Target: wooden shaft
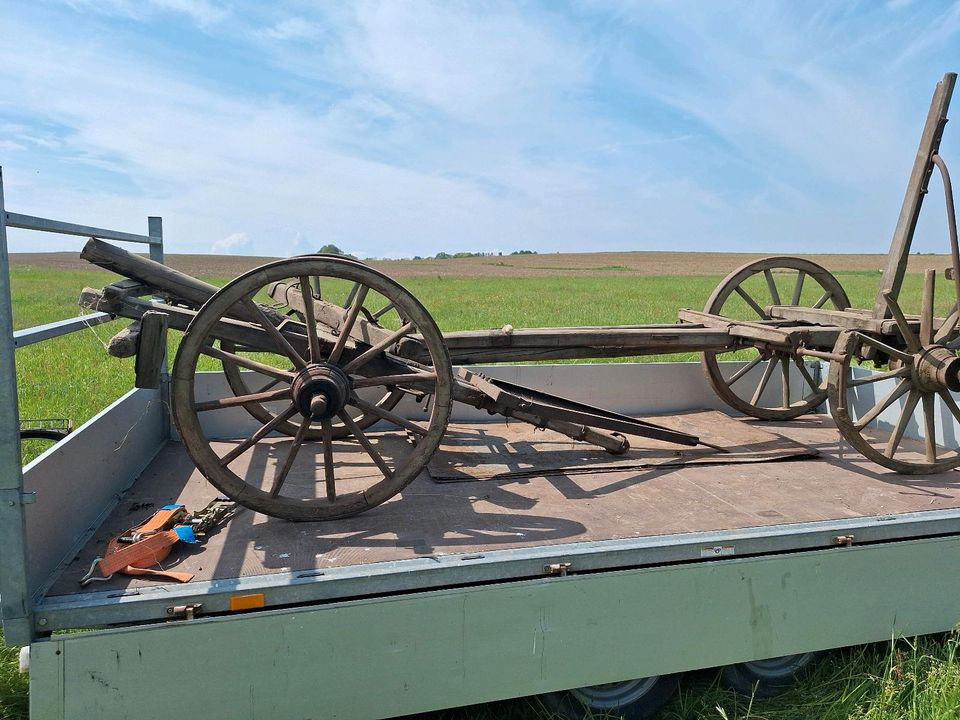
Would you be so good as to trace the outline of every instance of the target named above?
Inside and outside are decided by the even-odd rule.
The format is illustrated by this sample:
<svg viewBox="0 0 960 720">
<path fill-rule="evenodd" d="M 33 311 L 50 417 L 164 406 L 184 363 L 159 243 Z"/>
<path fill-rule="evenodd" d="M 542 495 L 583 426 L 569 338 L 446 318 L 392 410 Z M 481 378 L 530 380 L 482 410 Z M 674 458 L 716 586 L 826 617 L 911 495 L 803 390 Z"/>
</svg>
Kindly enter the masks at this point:
<svg viewBox="0 0 960 720">
<path fill-rule="evenodd" d="M 219 288 L 156 262 L 95 238 L 91 238 L 86 244 L 81 253 L 81 258 L 98 266 L 125 277 L 136 280 L 197 306 L 204 304 Z"/>
<path fill-rule="evenodd" d="M 107 270 L 144 284 L 179 301 L 200 308 L 219 288 L 164 265 L 95 238 L 90 238 L 81 252 L 81 258 Z M 232 317 L 257 322 L 254 313 L 238 304 L 228 313 Z M 276 324 L 282 321 L 282 317 L 269 308 L 263 308 L 264 313 Z"/>
<path fill-rule="evenodd" d="M 956 73 L 947 73 L 937 85 L 929 110 L 902 206 L 889 251 L 887 262 L 876 297 L 873 313 L 875 318 L 882 319 L 889 316 L 887 304 L 884 299 L 884 293 L 889 291 L 894 299 L 898 298 L 905 273 L 911 245 L 923 200 L 933 168 L 932 156 L 938 151 L 951 97 L 957 77 Z"/>
</svg>

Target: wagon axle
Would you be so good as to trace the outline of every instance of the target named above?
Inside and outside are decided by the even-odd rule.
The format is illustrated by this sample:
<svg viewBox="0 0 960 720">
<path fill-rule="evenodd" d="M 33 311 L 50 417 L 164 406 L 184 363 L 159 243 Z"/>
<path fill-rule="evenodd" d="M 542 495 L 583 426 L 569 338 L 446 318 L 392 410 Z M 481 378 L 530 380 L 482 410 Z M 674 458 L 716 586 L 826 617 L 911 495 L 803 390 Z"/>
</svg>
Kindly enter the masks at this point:
<svg viewBox="0 0 960 720">
<path fill-rule="evenodd" d="M 291 392 L 293 399 L 302 417 L 318 421 L 330 420 L 344 410 L 352 392 L 352 384 L 348 375 L 336 365 L 329 363 L 310 364 L 298 373 L 291 384 Z"/>
</svg>

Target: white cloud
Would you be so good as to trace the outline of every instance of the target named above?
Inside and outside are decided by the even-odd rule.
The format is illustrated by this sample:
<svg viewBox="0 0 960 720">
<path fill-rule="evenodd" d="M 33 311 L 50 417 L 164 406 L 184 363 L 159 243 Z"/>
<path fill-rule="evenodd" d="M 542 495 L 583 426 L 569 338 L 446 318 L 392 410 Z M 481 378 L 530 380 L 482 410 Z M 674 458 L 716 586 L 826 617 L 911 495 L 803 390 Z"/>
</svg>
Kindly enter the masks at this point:
<svg viewBox="0 0 960 720">
<path fill-rule="evenodd" d="M 231 38 L 259 43 L 249 57 L 276 63 L 256 69 L 279 83 L 233 89 L 151 58 L 110 35 L 73 37 L 50 27 L 7 24 L 18 45 L 0 46 L 0 81 L 17 100 L 17 110 L 65 131 L 7 134 L 16 147 L 4 158 L 7 201 L 10 209 L 138 232 L 149 214 L 164 215 L 168 251 L 294 254 L 332 243 L 358 255 L 429 255 L 440 251 L 504 249 L 713 249 L 786 251 L 885 250 L 926 108 L 915 66 L 885 54 L 867 69 L 849 66 L 850 46 L 866 42 L 858 57 L 876 56 L 883 28 L 870 27 L 848 44 L 850 24 L 835 15 L 792 17 L 794 6 L 763 4 L 739 14 L 731 26 L 730 11 L 698 5 L 698 12 L 643 3 L 590 38 L 570 20 L 507 5 L 404 3 L 277 7 L 242 29 L 239 10 L 222 16 L 213 3 L 178 3 L 194 21 L 230 23 Z M 27 136 L 59 144 L 41 173 Z M 39 240 L 10 235 L 12 249 L 29 249 Z M 83 169 L 113 179 L 92 184 Z M 608 112 L 601 101 L 621 106 Z"/>
<path fill-rule="evenodd" d="M 263 31 L 267 37 L 278 40 L 297 40 L 312 39 L 316 38 L 322 34 L 322 27 L 317 23 L 311 22 L 302 17 L 290 17 L 281 20 Z"/>
<path fill-rule="evenodd" d="M 251 242 L 247 233 L 241 232 L 236 232 L 212 243 L 210 250 L 212 254 L 232 254 L 241 255 L 245 254 L 250 250 Z"/>
</svg>

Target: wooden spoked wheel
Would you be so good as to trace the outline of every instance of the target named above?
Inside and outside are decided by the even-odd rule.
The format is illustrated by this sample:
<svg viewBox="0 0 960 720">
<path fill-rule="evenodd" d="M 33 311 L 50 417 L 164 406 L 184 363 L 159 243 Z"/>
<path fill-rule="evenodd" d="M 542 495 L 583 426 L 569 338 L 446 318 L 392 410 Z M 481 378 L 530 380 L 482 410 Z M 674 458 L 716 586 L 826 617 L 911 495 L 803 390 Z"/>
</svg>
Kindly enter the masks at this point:
<svg viewBox="0 0 960 720">
<path fill-rule="evenodd" d="M 910 325 L 895 300 L 887 292 L 884 296 L 900 335 L 882 339 L 860 331 L 846 331 L 840 334 L 833 351 L 838 359 L 831 360 L 828 381 L 831 413 L 842 436 L 864 456 L 880 465 L 904 474 L 930 474 L 960 467 L 960 441 L 951 429 L 960 421 L 960 409 L 952 393 L 960 391 L 960 360 L 955 349 L 956 311 L 938 330 L 934 328 L 933 294 L 934 272 L 927 271 L 918 335 Z M 881 371 L 855 370 L 857 360 L 869 354 L 886 367 Z M 888 435 L 879 435 L 871 425 L 877 419 L 887 421 L 892 428 Z M 919 407 L 920 417 L 914 417 Z"/>
<path fill-rule="evenodd" d="M 717 395 L 733 408 L 748 415 L 765 420 L 789 420 L 809 412 L 824 402 L 827 396 L 826 388 L 816 381 L 805 365 L 802 357 L 792 352 L 768 347 L 758 347 L 726 352 L 703 352 L 701 361 L 706 375 Z M 771 305 L 783 305 L 844 310 L 850 306 L 846 293 L 835 277 L 824 268 L 808 260 L 791 257 L 770 257 L 746 264 L 726 277 L 714 291 L 706 303 L 704 312 L 737 320 L 760 321 L 771 319 L 766 309 Z M 745 360 L 746 364 L 736 370 L 720 366 L 722 360 Z M 778 378 L 781 390 L 773 399 L 766 391 L 774 377 Z M 799 387 L 790 381 L 792 368 L 802 380 Z"/>
<path fill-rule="evenodd" d="M 268 378 L 241 371 L 240 367 L 231 363 L 224 363 L 223 372 L 230 388 L 236 396 L 246 396 L 282 387 L 288 383 L 278 378 Z M 379 394 L 375 388 L 361 390 L 363 398 L 381 408 L 392 410 L 405 394 L 402 390 L 389 389 Z M 271 423 L 283 409 L 282 403 L 254 403 L 243 404 L 243 409 L 263 424 Z M 355 410 L 351 414 L 356 425 L 364 430 L 381 420 L 376 414 Z M 276 432 L 295 437 L 300 424 L 291 419 L 281 419 L 275 427 Z M 338 439 L 350 436 L 350 430 L 336 418 L 332 424 L 333 439 Z M 394 307 L 379 317 L 374 317 L 372 313 L 367 316 L 367 321 L 382 326 L 383 322 L 393 319 L 397 312 Z M 304 435 L 307 440 L 322 439 L 322 426 L 314 422 Z M 321 286 L 318 279 L 313 279 L 310 294 L 317 300 L 322 300 L 326 289 Z M 244 354 L 240 346 L 222 339 L 219 344 L 221 349 L 231 353 Z M 362 264 L 351 258 L 326 254 L 319 254 L 310 256 Z M 344 307 L 350 298 L 348 293 L 340 297 L 326 299 Z M 288 309 L 287 315 L 303 322 L 303 313 Z M 253 388 L 248 382 L 251 375 L 259 380 Z"/>
<path fill-rule="evenodd" d="M 401 491 L 423 468 L 443 438 L 452 402 L 452 370 L 442 335 L 428 312 L 407 290 L 386 276 L 360 263 L 324 257 L 302 257 L 270 263 L 250 271 L 223 287 L 202 307 L 184 334 L 172 372 L 173 417 L 189 455 L 209 481 L 229 498 L 265 514 L 292 520 L 322 520 L 349 516 L 374 507 Z M 213 400 L 197 397 L 196 372 L 209 366 L 210 358 L 235 369 L 253 370 L 279 382 L 273 387 Z M 227 445 L 207 436 L 200 416 L 252 403 L 270 407 L 269 417 L 247 439 Z M 305 299 L 302 318 L 293 317 L 278 327 L 260 307 L 270 287 L 279 282 L 299 289 Z M 433 399 L 423 421 L 413 422 L 362 396 L 370 388 L 383 396 L 399 390 L 429 396 Z M 240 354 L 236 342 L 222 343 L 225 325 L 236 326 L 237 307 L 258 321 L 242 328 L 260 340 L 245 343 Z M 318 284 L 333 296 L 340 292 L 349 302 L 316 301 L 313 290 Z M 400 342 L 416 342 L 417 362 L 396 356 Z M 273 437 L 272 433 L 285 421 L 297 425 L 292 439 Z M 374 416 L 381 422 L 374 428 L 361 428 L 354 419 L 362 414 Z M 334 422 L 346 429 L 342 438 L 334 438 Z"/>
</svg>

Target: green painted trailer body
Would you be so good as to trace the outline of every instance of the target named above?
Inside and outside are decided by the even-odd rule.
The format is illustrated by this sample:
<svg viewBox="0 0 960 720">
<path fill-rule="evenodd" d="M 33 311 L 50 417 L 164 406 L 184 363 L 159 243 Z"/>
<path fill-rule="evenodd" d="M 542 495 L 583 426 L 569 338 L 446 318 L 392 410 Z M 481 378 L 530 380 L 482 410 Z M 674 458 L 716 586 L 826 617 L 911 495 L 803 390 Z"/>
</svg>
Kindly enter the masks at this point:
<svg viewBox="0 0 960 720">
<path fill-rule="evenodd" d="M 32 644 L 31 715 L 33 719 L 164 717 L 177 706 L 209 720 L 244 718 L 381 718 L 649 675 L 678 672 L 748 660 L 949 630 L 960 618 L 960 571 L 951 559 L 960 554 L 960 537 L 936 538 L 499 583 L 230 616 L 206 618 L 58 636 Z"/>
</svg>

